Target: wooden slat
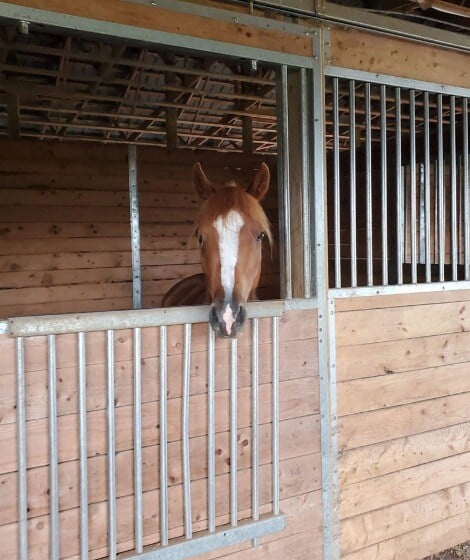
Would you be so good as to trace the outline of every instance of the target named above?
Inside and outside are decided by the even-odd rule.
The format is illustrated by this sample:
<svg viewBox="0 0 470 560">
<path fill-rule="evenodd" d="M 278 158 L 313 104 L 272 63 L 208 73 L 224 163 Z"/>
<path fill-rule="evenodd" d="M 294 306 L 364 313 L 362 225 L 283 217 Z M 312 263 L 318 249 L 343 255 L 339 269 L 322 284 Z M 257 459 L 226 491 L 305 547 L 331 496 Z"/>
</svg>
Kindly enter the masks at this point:
<svg viewBox="0 0 470 560">
<path fill-rule="evenodd" d="M 429 462 L 470 451 L 470 421 L 457 425 L 396 439 L 343 452 L 340 456 L 339 468 L 340 484 L 345 485 L 351 484 Z"/>
<path fill-rule="evenodd" d="M 344 381 L 352 379 L 372 377 L 425 368 L 470 361 L 470 332 L 456 333 L 404 340 L 400 340 L 377 343 L 365 346 L 344 346 L 337 349 L 338 379 Z"/>
<path fill-rule="evenodd" d="M 470 391 L 469 362 L 443 366 L 402 373 L 397 373 L 370 378 L 347 381 L 338 384 L 338 407 L 339 415 L 342 416 L 431 399 Z"/>
<path fill-rule="evenodd" d="M 408 500 L 446 488 L 463 484 L 470 481 L 470 453 L 464 453 L 413 467 L 343 487 L 340 511 L 341 518 L 353 517 L 367 512 Z"/>
<path fill-rule="evenodd" d="M 470 392 L 460 394 L 386 409 L 367 412 L 344 417 L 339 420 L 339 444 L 341 450 L 370 445 L 397 438 L 425 432 L 431 430 L 468 422 L 468 412 L 470 405 Z"/>
<path fill-rule="evenodd" d="M 341 538 L 341 547 L 343 554 L 356 551 L 434 523 L 445 522 L 447 518 L 470 511 L 470 482 L 461 485 L 448 488 L 407 501 L 348 519 L 342 521 Z"/>
<path fill-rule="evenodd" d="M 404 534 L 394 538 L 350 554 L 343 556 L 344 560 L 397 560 L 415 560 L 445 550 L 468 540 L 470 521 L 470 510 L 462 514 L 451 517 L 444 520 Z"/>
<path fill-rule="evenodd" d="M 374 309 L 362 311 L 339 313 L 337 317 L 337 328 L 336 337 L 338 346 L 361 344 L 368 344 L 390 340 L 405 339 L 458 332 L 470 330 L 470 306 L 463 302 L 452 302 L 413 307 L 406 307 L 382 309 Z"/>
</svg>

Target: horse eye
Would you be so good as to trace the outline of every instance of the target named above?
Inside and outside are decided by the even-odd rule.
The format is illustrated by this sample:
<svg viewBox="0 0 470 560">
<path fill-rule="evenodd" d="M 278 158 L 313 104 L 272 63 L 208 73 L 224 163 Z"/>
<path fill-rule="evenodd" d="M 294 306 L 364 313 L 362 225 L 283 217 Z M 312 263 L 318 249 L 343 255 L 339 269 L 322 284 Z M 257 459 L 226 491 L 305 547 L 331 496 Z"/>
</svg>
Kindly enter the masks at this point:
<svg viewBox="0 0 470 560">
<path fill-rule="evenodd" d="M 256 240 L 260 242 L 263 241 L 266 235 L 265 232 L 261 232 L 257 235 Z"/>
<path fill-rule="evenodd" d="M 199 245 L 202 245 L 203 243 L 203 239 L 202 235 L 198 235 L 198 239 Z"/>
</svg>

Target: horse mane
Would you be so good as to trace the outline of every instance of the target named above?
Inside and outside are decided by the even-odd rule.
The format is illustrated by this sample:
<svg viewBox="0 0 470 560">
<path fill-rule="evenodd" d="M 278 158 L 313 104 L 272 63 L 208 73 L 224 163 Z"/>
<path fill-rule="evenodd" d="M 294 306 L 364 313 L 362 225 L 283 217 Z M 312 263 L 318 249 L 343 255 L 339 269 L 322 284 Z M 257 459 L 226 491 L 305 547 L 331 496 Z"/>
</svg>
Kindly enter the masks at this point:
<svg viewBox="0 0 470 560">
<path fill-rule="evenodd" d="M 219 216 L 226 217 L 230 211 L 234 210 L 258 223 L 265 233 L 272 247 L 273 240 L 270 223 L 261 205 L 258 200 L 238 186 L 235 182 L 231 182 L 213 193 L 204 203 L 200 209 L 196 219 L 196 224 L 208 223 L 212 224 Z"/>
</svg>

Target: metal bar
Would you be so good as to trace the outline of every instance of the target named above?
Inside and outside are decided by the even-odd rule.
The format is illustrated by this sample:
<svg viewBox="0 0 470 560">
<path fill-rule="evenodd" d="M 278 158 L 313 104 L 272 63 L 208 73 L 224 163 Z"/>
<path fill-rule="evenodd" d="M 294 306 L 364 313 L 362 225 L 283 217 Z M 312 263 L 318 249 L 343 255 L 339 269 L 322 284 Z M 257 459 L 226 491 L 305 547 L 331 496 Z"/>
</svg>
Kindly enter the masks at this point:
<svg viewBox="0 0 470 560">
<path fill-rule="evenodd" d="M 117 534 L 116 511 L 116 483 L 115 460 L 115 415 L 114 408 L 115 404 L 114 361 L 114 330 L 107 330 L 107 454 L 108 494 L 108 520 L 109 524 L 108 535 L 108 555 L 111 560 L 115 560 L 117 552 Z"/>
<path fill-rule="evenodd" d="M 396 203 L 397 237 L 397 282 L 399 285 L 403 284 L 403 242 L 404 236 L 402 219 L 404 203 L 403 197 L 402 168 L 402 156 L 401 152 L 402 148 L 401 137 L 401 90 L 397 87 L 395 90 L 396 116 L 396 128 L 395 132 L 396 136 Z"/>
<path fill-rule="evenodd" d="M 409 108 L 410 114 L 410 191 L 411 199 L 410 212 L 411 210 L 410 221 L 411 249 L 411 282 L 416 285 L 417 281 L 417 196 L 416 173 L 416 112 L 415 91 L 410 89 L 409 96 L 409 100 L 410 104 Z"/>
<path fill-rule="evenodd" d="M 238 524 L 238 482 L 237 478 L 238 462 L 237 419 L 237 415 L 238 397 L 237 393 L 238 389 L 237 376 L 237 339 L 231 339 L 230 366 L 230 522 L 233 527 Z"/>
<path fill-rule="evenodd" d="M 311 228 L 310 205 L 309 157 L 309 130 L 308 126 L 309 120 L 307 84 L 306 69 L 301 67 L 300 72 L 301 98 L 301 132 L 302 136 L 301 140 L 302 160 L 302 214 L 303 254 L 304 276 L 304 298 L 310 298 L 312 294 L 311 277 L 312 273 L 311 254 Z"/>
<path fill-rule="evenodd" d="M 134 517 L 135 549 L 138 554 L 143 551 L 143 509 L 142 494 L 143 490 L 142 467 L 142 370 L 141 366 L 142 356 L 141 328 L 137 328 L 133 330 L 133 360 L 134 382 Z"/>
<path fill-rule="evenodd" d="M 340 152 L 339 139 L 339 108 L 338 85 L 338 78 L 333 78 L 333 137 L 334 159 L 334 233 L 335 263 L 335 284 L 336 288 L 341 288 L 341 213 L 340 190 L 340 161 L 339 156 Z"/>
<path fill-rule="evenodd" d="M 316 61 L 313 73 L 312 95 L 313 111 L 313 141 L 314 197 L 312 197 L 312 212 L 314 216 L 315 232 L 315 275 L 318 304 L 318 356 L 320 383 L 320 412 L 322 463 L 323 543 L 323 560 L 340 560 L 339 541 L 339 500 L 336 403 L 335 346 L 328 342 L 334 338 L 334 323 L 331 325 L 331 310 L 329 305 L 327 207 L 326 170 L 326 149 L 324 140 L 325 120 L 325 103 L 323 61 L 321 55 Z M 322 52 L 323 30 L 314 39 L 315 52 Z M 354 99 L 354 84 L 350 84 L 350 90 Z M 355 129 L 353 125 L 351 139 L 353 143 Z M 355 157 L 355 149 L 352 153 Z"/>
<path fill-rule="evenodd" d="M 252 319 L 252 472 L 252 517 L 255 522 L 259 519 L 259 319 Z M 252 544 L 257 547 L 259 543 L 256 539 Z"/>
<path fill-rule="evenodd" d="M 451 248 L 452 276 L 452 280 L 457 281 L 458 277 L 458 258 L 457 231 L 458 227 L 457 204 L 457 168 L 456 145 L 456 116 L 455 97 L 451 95 L 450 102 L 450 130 L 451 152 Z"/>
<path fill-rule="evenodd" d="M 470 280 L 470 186 L 469 163 L 469 126 L 468 99 L 464 98 L 462 101 L 463 107 L 463 137 L 462 141 L 463 149 L 463 179 L 464 201 L 464 225 L 465 231 L 464 235 L 465 239 L 465 256 L 464 260 L 465 276 L 465 280 Z"/>
<path fill-rule="evenodd" d="M 279 318 L 275 316 L 272 320 L 272 359 L 273 363 L 272 380 L 272 459 L 273 513 L 275 515 L 279 515 L 280 492 L 279 483 L 280 472 L 279 467 Z"/>
<path fill-rule="evenodd" d="M 388 195 L 387 142 L 387 114 L 386 85 L 380 85 L 380 107 L 381 129 L 381 138 L 380 142 L 381 156 L 381 205 L 382 239 L 382 285 L 388 285 Z"/>
<path fill-rule="evenodd" d="M 237 527 L 232 527 L 228 525 L 220 527 L 215 533 L 207 533 L 201 536 L 198 536 L 189 541 L 185 540 L 179 540 L 170 547 L 166 548 L 154 547 L 140 555 L 126 556 L 126 560 L 183 560 L 187 558 L 194 558 L 195 556 L 252 539 L 252 540 L 281 531 L 285 528 L 285 517 L 281 515 L 276 517 L 270 516 L 266 516 L 257 521 L 241 521 Z"/>
<path fill-rule="evenodd" d="M 434 282 L 429 284 L 421 283 L 416 284 L 396 285 L 370 287 L 348 288 L 334 289 L 330 290 L 330 297 L 333 299 L 374 296 L 387 295 L 416 294 L 416 293 L 439 292 L 470 289 L 470 281 L 463 281 L 455 282 Z"/>
<path fill-rule="evenodd" d="M 366 215 L 367 237 L 367 285 L 370 286 L 374 284 L 373 269 L 373 227 L 372 204 L 372 165 L 371 142 L 371 87 L 369 81 L 365 85 L 365 129 L 366 155 Z"/>
<path fill-rule="evenodd" d="M 290 206 L 290 184 L 289 161 L 289 143 L 288 100 L 288 82 L 287 65 L 282 65 L 278 75 L 278 85 L 277 89 L 278 101 L 278 150 L 279 154 L 278 161 L 278 195 L 280 207 L 279 210 L 279 247 L 281 286 L 283 300 L 292 298 L 292 270 L 291 247 Z"/>
<path fill-rule="evenodd" d="M 442 94 L 438 94 L 437 99 L 437 107 L 438 113 L 437 117 L 438 121 L 437 125 L 438 147 L 438 198 L 439 212 L 438 216 L 439 238 L 439 279 L 442 283 L 445 279 L 445 203 L 444 180 L 444 167 L 443 144 L 443 117 Z"/>
<path fill-rule="evenodd" d="M 215 334 L 211 326 L 208 324 L 208 420 L 208 512 L 208 529 L 211 533 L 215 532 L 216 524 L 216 504 L 215 471 L 215 376 Z"/>
<path fill-rule="evenodd" d="M 88 546 L 88 476 L 87 453 L 87 378 L 86 355 L 86 334 L 80 331 L 77 338 L 78 350 L 78 397 L 79 419 L 79 440 L 80 484 L 80 560 L 87 560 L 89 551 Z"/>
<path fill-rule="evenodd" d="M 16 338 L 16 379 L 17 401 L 17 435 L 18 473 L 18 560 L 28 560 L 28 524 L 27 511 L 28 507 L 27 502 L 28 495 L 27 490 L 27 446 L 26 423 L 26 404 L 25 400 L 26 396 L 25 377 L 25 351 L 23 338 Z"/>
<path fill-rule="evenodd" d="M 56 339 L 54 334 L 47 337 L 48 355 L 48 400 L 49 430 L 49 453 L 50 517 L 50 560 L 59 560 L 60 556 L 59 525 L 59 492 L 58 469 L 58 445 L 57 422 L 57 386 L 56 363 Z"/>
<path fill-rule="evenodd" d="M 160 422 L 160 522 L 161 546 L 168 546 L 168 463 L 167 440 L 167 326 L 161 326 L 160 329 Z"/>
<path fill-rule="evenodd" d="M 356 211 L 356 139 L 355 98 L 355 83 L 352 79 L 349 83 L 350 123 L 350 204 L 350 228 L 351 260 L 351 287 L 357 287 L 357 234 L 356 230 L 357 226 Z"/>
<path fill-rule="evenodd" d="M 98 312 L 74 314 L 49 315 L 11 318 L 8 322 L 8 333 L 13 336 L 37 336 L 49 334 L 62 334 L 82 331 L 86 332 L 113 329 L 118 330 L 123 329 L 167 326 L 188 323 L 198 323 L 207 322 L 210 310 L 209 306 L 190 306 L 186 307 L 132 310 L 107 312 Z M 297 304 L 295 300 L 287 301 L 251 302 L 246 305 L 247 316 L 251 318 L 258 317 L 271 317 L 281 315 L 285 309 L 290 309 Z M 309 306 L 315 304 L 298 300 Z"/>
<path fill-rule="evenodd" d="M 332 66 L 326 66 L 325 73 L 328 76 L 332 76 L 344 79 L 375 83 L 392 87 L 398 87 L 404 89 L 412 89 L 425 91 L 433 93 L 438 93 L 467 97 L 470 89 L 432 82 L 429 82 L 384 74 L 340 67 Z"/>
<path fill-rule="evenodd" d="M 133 304 L 134 309 L 141 309 L 141 294 L 142 290 L 141 285 L 140 238 L 140 222 L 138 196 L 137 167 L 137 145 L 129 145 L 128 150 L 129 178 L 129 196 L 130 218 L 131 247 L 132 259 Z"/>
<path fill-rule="evenodd" d="M 431 191 L 430 172 L 431 168 L 430 157 L 430 138 L 429 115 L 429 93 L 424 91 L 424 167 L 425 189 L 425 273 L 426 283 L 430 283 L 432 278 L 431 275 Z"/>
<path fill-rule="evenodd" d="M 184 515 L 185 535 L 186 539 L 192 539 L 192 519 L 191 496 L 190 452 L 189 422 L 190 404 L 191 346 L 191 324 L 185 324 L 184 329 L 184 340 L 183 389 L 182 412 L 182 446 L 183 468 L 184 506 Z"/>
</svg>

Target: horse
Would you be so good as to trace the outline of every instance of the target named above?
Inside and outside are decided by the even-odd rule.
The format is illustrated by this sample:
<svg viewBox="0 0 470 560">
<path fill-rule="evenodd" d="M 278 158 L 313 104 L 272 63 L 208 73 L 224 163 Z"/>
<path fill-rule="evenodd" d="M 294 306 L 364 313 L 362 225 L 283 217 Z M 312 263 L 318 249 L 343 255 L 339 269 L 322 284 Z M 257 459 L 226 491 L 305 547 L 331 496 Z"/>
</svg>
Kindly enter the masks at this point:
<svg viewBox="0 0 470 560">
<path fill-rule="evenodd" d="M 246 190 L 234 181 L 230 181 L 217 189 L 207 177 L 199 162 L 193 167 L 193 180 L 195 191 L 203 202 L 195 221 L 194 234 L 199 243 L 203 273 L 183 279 L 171 288 L 163 297 L 162 307 L 210 304 L 209 322 L 217 336 L 233 338 L 241 331 L 246 320 L 245 303 L 256 298 L 256 289 L 260 280 L 263 241 L 267 240 L 272 247 L 272 234 L 268 219 L 260 203 L 268 191 L 270 182 L 270 170 L 263 162 Z"/>
</svg>

